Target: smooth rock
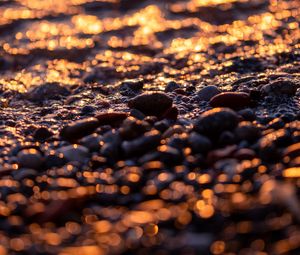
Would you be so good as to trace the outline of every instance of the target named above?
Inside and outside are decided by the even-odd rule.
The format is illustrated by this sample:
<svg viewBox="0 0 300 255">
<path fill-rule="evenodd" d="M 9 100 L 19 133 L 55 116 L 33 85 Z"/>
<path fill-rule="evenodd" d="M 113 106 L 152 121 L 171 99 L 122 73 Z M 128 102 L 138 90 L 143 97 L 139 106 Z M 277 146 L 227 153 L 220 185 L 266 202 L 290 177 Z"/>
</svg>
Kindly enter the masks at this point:
<svg viewBox="0 0 300 255">
<path fill-rule="evenodd" d="M 207 86 L 203 88 L 197 93 L 199 100 L 204 101 L 210 101 L 210 99 L 217 95 L 221 93 L 221 92 L 217 87 L 213 85 L 208 85 L 210 86 Z"/>
<path fill-rule="evenodd" d="M 26 168 L 38 169 L 42 166 L 43 162 L 43 157 L 39 151 L 36 149 L 30 148 L 28 149 L 24 149 L 20 151 L 17 155 L 18 162 L 21 167 Z"/>
<path fill-rule="evenodd" d="M 122 90 L 125 89 L 129 89 L 135 91 L 142 90 L 144 85 L 144 83 L 142 79 L 133 79 L 131 80 L 127 80 L 123 81 L 120 85 L 120 89 Z"/>
<path fill-rule="evenodd" d="M 128 116 L 128 114 L 124 112 L 106 112 L 104 113 L 100 113 L 95 116 L 95 118 L 97 118 L 99 122 L 99 125 L 107 125 L 116 126 L 122 123 Z"/>
<path fill-rule="evenodd" d="M 225 92 L 221 93 L 216 95 L 217 96 L 212 97 L 209 103 L 212 107 L 226 107 L 234 109 L 242 108 L 250 106 L 251 102 L 250 97 L 248 93 L 240 92 Z"/>
<path fill-rule="evenodd" d="M 88 135 L 92 133 L 100 124 L 98 120 L 98 119 L 92 117 L 90 118 L 84 119 L 76 121 L 65 127 L 61 130 L 60 135 L 63 139 L 70 140 L 76 140 Z"/>
<path fill-rule="evenodd" d="M 145 93 L 137 96 L 128 102 L 128 106 L 131 108 L 134 108 L 140 111 L 146 115 L 147 115 L 159 116 L 165 113 L 172 105 L 172 99 L 164 93 L 160 92 L 148 92 L 150 93 Z"/>
<path fill-rule="evenodd" d="M 195 132 L 192 132 L 189 136 L 188 141 L 193 151 L 193 152 L 200 153 L 205 153 L 209 151 L 212 147 L 212 144 L 210 140 L 206 137 L 202 135 Z"/>
<path fill-rule="evenodd" d="M 74 144 L 75 145 L 70 145 L 59 148 L 58 151 L 59 152 L 63 154 L 65 159 L 69 161 L 74 161 L 82 163 L 85 163 L 89 155 L 89 150 L 85 147 L 80 145 Z"/>
<path fill-rule="evenodd" d="M 142 136 L 134 140 L 130 141 L 124 141 L 121 146 L 124 152 L 127 156 L 136 156 L 141 155 L 146 152 L 154 148 L 159 145 L 161 136 L 159 132 L 155 130 L 153 130 L 146 133 Z"/>
<path fill-rule="evenodd" d="M 284 95 L 288 95 L 292 96 L 295 95 L 296 92 L 299 85 L 298 85 L 292 81 L 288 80 L 277 80 L 275 81 L 270 83 L 266 85 L 262 86 L 261 90 L 264 94 L 276 96 Z"/>
<path fill-rule="evenodd" d="M 54 82 L 52 83 L 48 83 L 41 85 L 37 87 L 34 87 L 28 91 L 28 93 L 24 96 L 29 100 L 34 101 L 39 102 L 37 101 L 42 101 L 48 99 L 57 99 L 61 96 L 67 96 L 71 93 L 70 92 L 66 87 L 60 85 L 59 83 Z"/>
<path fill-rule="evenodd" d="M 37 129 L 36 129 L 33 134 L 34 139 L 38 141 L 44 141 L 54 135 L 55 134 L 46 127 L 41 127 Z"/>
<path fill-rule="evenodd" d="M 239 116 L 232 110 L 228 108 L 216 108 L 209 110 L 201 114 L 199 119 L 195 121 L 194 128 L 196 131 L 205 135 L 214 136 L 218 135 L 222 132 L 226 130 L 233 130 L 237 125 L 239 121 Z"/>
<path fill-rule="evenodd" d="M 165 88 L 165 92 L 171 92 L 181 87 L 180 86 L 180 85 L 174 81 L 170 81 L 166 86 Z"/>
<path fill-rule="evenodd" d="M 249 142 L 253 142 L 257 140 L 261 136 L 261 132 L 259 128 L 251 123 L 252 122 L 242 121 L 244 122 L 240 122 L 238 126 L 235 130 L 234 132 L 238 140 L 245 140 Z"/>
</svg>

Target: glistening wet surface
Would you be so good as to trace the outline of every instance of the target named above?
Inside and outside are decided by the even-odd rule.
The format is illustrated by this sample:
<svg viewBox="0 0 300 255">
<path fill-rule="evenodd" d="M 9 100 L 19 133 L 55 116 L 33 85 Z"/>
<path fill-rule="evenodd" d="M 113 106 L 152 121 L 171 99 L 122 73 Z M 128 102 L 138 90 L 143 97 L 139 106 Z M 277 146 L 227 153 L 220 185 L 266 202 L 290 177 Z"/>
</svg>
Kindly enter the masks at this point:
<svg viewBox="0 0 300 255">
<path fill-rule="evenodd" d="M 148 254 L 166 255 L 171 254 L 222 254 L 233 255 L 300 254 L 300 248 L 300 178 L 300 2 L 295 0 L 165 0 L 1 0 L 0 6 L 0 254 L 75 255 Z"/>
</svg>

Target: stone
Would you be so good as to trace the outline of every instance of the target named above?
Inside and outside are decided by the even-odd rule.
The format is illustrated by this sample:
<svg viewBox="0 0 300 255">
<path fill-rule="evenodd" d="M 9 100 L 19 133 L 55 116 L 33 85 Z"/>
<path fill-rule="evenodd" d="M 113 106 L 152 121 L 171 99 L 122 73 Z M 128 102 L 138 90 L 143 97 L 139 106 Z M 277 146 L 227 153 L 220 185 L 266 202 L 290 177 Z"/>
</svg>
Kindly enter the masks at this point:
<svg viewBox="0 0 300 255">
<path fill-rule="evenodd" d="M 42 165 L 44 160 L 42 155 L 37 149 L 31 148 L 27 148 L 29 149 L 24 149 L 20 151 L 17 155 L 18 162 L 20 166 L 24 168 L 39 169 Z"/>
<path fill-rule="evenodd" d="M 100 113 L 95 116 L 95 118 L 97 118 L 99 122 L 99 125 L 106 125 L 117 126 L 123 122 L 128 116 L 128 114 L 124 112 L 103 112 L 105 113 Z"/>
<path fill-rule="evenodd" d="M 173 92 L 175 90 L 180 88 L 180 85 L 174 81 L 170 81 L 166 86 L 165 88 L 165 92 Z"/>
<path fill-rule="evenodd" d="M 221 93 L 221 92 L 217 87 L 213 85 L 208 85 L 210 86 L 207 86 L 201 89 L 197 94 L 197 95 L 199 99 L 199 100 L 204 101 L 210 101 L 210 99 L 217 95 Z"/>
<path fill-rule="evenodd" d="M 68 96 L 70 93 L 69 89 L 68 89 L 58 83 L 54 82 L 52 83 L 48 83 L 35 87 L 32 88 L 26 93 L 25 98 L 31 101 L 40 102 L 41 102 L 47 99 L 58 99 L 62 96 Z"/>
<path fill-rule="evenodd" d="M 192 147 L 193 152 L 198 153 L 206 153 L 212 148 L 212 144 L 209 138 L 206 137 L 202 135 L 195 132 L 193 132 L 189 135 L 188 142 L 189 142 L 191 149 Z"/>
<path fill-rule="evenodd" d="M 209 103 L 212 107 L 226 107 L 234 109 L 237 109 L 246 107 L 250 106 L 251 102 L 250 96 L 248 93 L 240 92 L 224 92 L 222 93 L 215 95 L 217 96 L 212 97 Z"/>
<path fill-rule="evenodd" d="M 63 139 L 73 141 L 81 138 L 90 134 L 94 132 L 94 131 L 100 124 L 97 118 L 91 117 L 92 118 L 88 118 L 76 121 L 65 127 L 61 130 L 60 135 Z"/>
<path fill-rule="evenodd" d="M 37 129 L 36 129 L 33 134 L 34 139 L 38 141 L 44 141 L 54 135 L 55 134 L 46 127 L 41 127 Z"/>
<path fill-rule="evenodd" d="M 239 121 L 239 116 L 232 110 L 228 108 L 215 108 L 205 112 L 200 115 L 200 118 L 197 119 L 194 125 L 194 129 L 199 133 L 210 136 L 214 136 L 218 135 L 224 131 L 227 130 L 233 130 L 237 125 Z"/>
<path fill-rule="evenodd" d="M 164 93 L 160 92 L 149 92 L 137 96 L 128 102 L 128 105 L 130 108 L 134 108 L 140 111 L 146 115 L 160 116 L 161 115 L 165 113 L 172 105 L 172 99 Z"/>
<path fill-rule="evenodd" d="M 69 161 L 75 161 L 80 163 L 84 163 L 87 161 L 89 154 L 89 150 L 85 147 L 81 145 L 75 144 L 73 145 L 69 145 L 59 148 L 58 151 L 59 152 L 63 154 L 65 159 Z"/>
<path fill-rule="evenodd" d="M 294 96 L 296 92 L 299 85 L 290 80 L 286 80 L 280 79 L 265 85 L 261 87 L 261 92 L 267 95 L 271 95 L 276 96 L 285 95 Z"/>
</svg>

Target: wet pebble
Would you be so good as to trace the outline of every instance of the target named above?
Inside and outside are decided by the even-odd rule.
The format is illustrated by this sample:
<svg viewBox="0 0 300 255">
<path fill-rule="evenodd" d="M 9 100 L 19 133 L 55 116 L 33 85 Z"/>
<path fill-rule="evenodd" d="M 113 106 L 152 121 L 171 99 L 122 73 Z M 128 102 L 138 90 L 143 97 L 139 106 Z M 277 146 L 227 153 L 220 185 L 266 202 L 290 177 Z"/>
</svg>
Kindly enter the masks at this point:
<svg viewBox="0 0 300 255">
<path fill-rule="evenodd" d="M 250 106 L 251 102 L 250 97 L 248 93 L 240 92 L 224 92 L 219 94 L 218 94 L 211 98 L 211 101 L 210 99 L 209 104 L 213 107 L 226 107 L 235 109 L 242 108 Z"/>
<path fill-rule="evenodd" d="M 237 125 L 239 121 L 239 116 L 232 110 L 228 108 L 213 108 L 215 109 L 209 110 L 201 114 L 199 119 L 195 121 L 194 128 L 195 130 L 200 133 L 214 137 L 215 136 L 226 130 L 230 130 L 234 129 Z"/>
<path fill-rule="evenodd" d="M 242 121 L 244 122 L 240 122 L 238 126 L 235 130 L 234 132 L 238 140 L 245 140 L 249 142 L 253 142 L 257 140 L 261 136 L 261 132 L 259 128 L 251 123 L 252 122 Z"/>
<path fill-rule="evenodd" d="M 239 111 L 238 110 L 238 114 L 244 118 L 244 119 L 248 121 L 252 121 L 255 120 L 256 116 L 254 112 L 251 108 L 246 108 L 244 109 L 243 109 Z"/>
<path fill-rule="evenodd" d="M 128 102 L 128 106 L 131 108 L 134 108 L 140 111 L 146 115 L 160 116 L 161 115 L 165 113 L 172 105 L 172 99 L 164 93 L 160 92 L 148 92 L 150 93 L 146 93 L 137 96 Z"/>
<path fill-rule="evenodd" d="M 288 95 L 292 96 L 295 95 L 296 92 L 299 85 L 290 80 L 277 80 L 275 81 L 270 83 L 266 85 L 262 86 L 261 90 L 264 94 L 269 95 L 277 96 L 284 95 Z"/>
<path fill-rule="evenodd" d="M 70 145 L 62 147 L 58 149 L 58 152 L 63 154 L 64 158 L 69 161 L 74 161 L 82 163 L 85 163 L 87 160 L 89 156 L 89 152 L 87 148 L 81 145 L 73 144 L 75 145 Z"/>
<path fill-rule="evenodd" d="M 34 87 L 28 91 L 29 92 L 25 95 L 27 99 L 38 102 L 39 101 L 43 101 L 47 99 L 59 99 L 59 97 L 63 96 L 67 96 L 71 93 L 70 92 L 66 87 L 62 86 L 58 83 L 47 83 L 36 87 Z"/>
<path fill-rule="evenodd" d="M 122 123 L 122 121 L 126 119 L 128 115 L 127 113 L 123 112 L 103 112 L 105 113 L 100 113 L 95 116 L 95 118 L 97 118 L 99 122 L 99 125 L 107 125 L 116 126 Z"/>
<path fill-rule="evenodd" d="M 120 89 L 123 90 L 129 89 L 135 91 L 142 90 L 144 86 L 144 83 L 142 79 L 134 79 L 130 80 L 127 80 L 123 81 L 120 85 Z"/>
<path fill-rule="evenodd" d="M 137 156 L 142 154 L 154 148 L 159 145 L 161 136 L 159 132 L 155 130 L 153 130 L 144 134 L 144 136 L 143 136 L 131 141 L 124 141 L 121 146 L 124 152 L 127 156 Z"/>
<path fill-rule="evenodd" d="M 193 152 L 198 153 L 206 153 L 212 148 L 212 144 L 210 140 L 206 137 L 202 135 L 195 132 L 192 132 L 189 136 L 188 141 L 193 151 Z"/>
<path fill-rule="evenodd" d="M 33 134 L 34 139 L 38 141 L 43 141 L 49 138 L 55 134 L 46 127 L 41 127 L 37 129 L 36 129 Z"/>
<path fill-rule="evenodd" d="M 33 148 L 28 148 L 30 149 L 24 149 L 20 151 L 17 155 L 18 162 L 20 166 L 26 168 L 39 169 L 42 165 L 44 160 L 42 155 L 38 150 Z"/>
<path fill-rule="evenodd" d="M 77 121 L 76 121 L 63 128 L 60 133 L 60 136 L 64 139 L 68 140 L 73 141 L 88 135 L 92 133 L 99 125 L 99 123 L 98 119 L 92 117 L 90 118 L 85 119 Z"/>
<path fill-rule="evenodd" d="M 208 85 L 210 86 L 207 86 L 203 88 L 197 93 L 199 100 L 204 101 L 210 101 L 210 99 L 217 95 L 221 93 L 222 92 L 218 89 L 219 88 L 213 85 Z"/>
<path fill-rule="evenodd" d="M 165 92 L 173 92 L 175 90 L 180 88 L 180 85 L 174 81 L 170 81 L 166 86 L 165 88 Z"/>
</svg>

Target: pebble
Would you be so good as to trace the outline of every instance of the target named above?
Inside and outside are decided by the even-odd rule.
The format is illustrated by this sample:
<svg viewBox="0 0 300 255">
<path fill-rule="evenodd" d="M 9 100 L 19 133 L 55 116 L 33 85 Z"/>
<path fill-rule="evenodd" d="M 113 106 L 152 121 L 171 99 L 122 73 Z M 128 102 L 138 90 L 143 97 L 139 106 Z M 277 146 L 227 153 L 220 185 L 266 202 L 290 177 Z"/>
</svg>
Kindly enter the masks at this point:
<svg viewBox="0 0 300 255">
<path fill-rule="evenodd" d="M 94 132 L 94 131 L 100 124 L 97 118 L 91 117 L 92 118 L 88 118 L 76 121 L 63 128 L 60 133 L 60 135 L 63 139 L 73 141 L 81 138 L 90 134 Z"/>
<path fill-rule="evenodd" d="M 176 121 L 178 117 L 179 113 L 179 111 L 177 107 L 176 106 L 172 106 L 172 107 L 168 109 L 165 113 L 165 114 L 162 115 L 161 119 L 166 119 Z"/>
<path fill-rule="evenodd" d="M 238 114 L 242 116 L 245 120 L 250 121 L 251 121 L 255 120 L 256 116 L 253 110 L 249 108 L 244 108 L 246 109 L 243 109 L 239 111 L 238 110 Z"/>
<path fill-rule="evenodd" d="M 63 154 L 65 159 L 69 161 L 73 161 L 81 163 L 85 163 L 87 160 L 89 156 L 89 150 L 85 147 L 81 145 L 73 144 L 75 145 L 70 145 L 62 147 L 58 149 L 58 152 Z"/>
<path fill-rule="evenodd" d="M 36 129 L 33 134 L 34 139 L 38 141 L 44 141 L 54 135 L 55 134 L 46 127 L 41 127 L 37 129 Z"/>
<path fill-rule="evenodd" d="M 164 93 L 160 92 L 148 92 L 150 93 L 145 93 L 137 96 L 128 102 L 128 106 L 131 108 L 134 108 L 140 111 L 146 115 L 147 115 L 159 116 L 165 113 L 172 105 L 172 99 Z"/>
<path fill-rule="evenodd" d="M 100 113 L 95 116 L 95 118 L 97 118 L 99 122 L 99 125 L 106 125 L 117 126 L 120 124 L 127 118 L 128 114 L 124 112 L 106 112 L 104 113 Z"/>
<path fill-rule="evenodd" d="M 36 170 L 28 168 L 21 168 L 18 170 L 13 172 L 13 174 L 12 174 L 15 180 L 17 180 L 21 181 L 25 179 L 26 178 L 32 178 L 32 179 L 38 175 L 38 172 Z"/>
<path fill-rule="evenodd" d="M 85 114 L 90 114 L 94 112 L 95 112 L 96 109 L 94 109 L 96 108 L 90 105 L 85 105 L 81 110 L 82 113 Z"/>
<path fill-rule="evenodd" d="M 82 138 L 79 143 L 84 146 L 88 148 L 91 151 L 99 151 L 101 147 L 102 136 L 99 135 L 95 133 L 90 135 L 89 135 Z"/>
<path fill-rule="evenodd" d="M 44 161 L 42 155 L 37 149 L 31 148 L 27 149 L 24 149 L 20 151 L 17 155 L 18 162 L 21 167 L 26 168 L 38 169 L 42 166 Z"/>
<path fill-rule="evenodd" d="M 48 83 L 41 85 L 37 87 L 34 87 L 28 91 L 29 92 L 25 95 L 26 99 L 37 102 L 41 102 L 47 99 L 58 99 L 62 96 L 67 96 L 71 93 L 70 92 L 66 87 L 59 85 L 59 83 L 54 83 L 56 82 L 52 83 Z"/>
<path fill-rule="evenodd" d="M 237 128 L 236 128 L 234 132 L 238 140 L 245 140 L 249 142 L 254 142 L 259 138 L 261 137 L 261 132 L 259 128 L 251 123 L 252 122 L 242 121 L 244 122 L 240 122 Z"/>
<path fill-rule="evenodd" d="M 195 131 L 196 131 L 205 135 L 214 136 L 216 136 L 226 130 L 233 130 L 237 125 L 239 121 L 239 116 L 232 110 L 228 108 L 215 108 L 211 110 L 209 110 L 201 114 L 199 119 L 195 121 L 194 127 Z"/>
<path fill-rule="evenodd" d="M 173 92 L 175 90 L 180 88 L 180 85 L 174 81 L 170 81 L 166 86 L 165 88 L 165 92 Z"/>
<path fill-rule="evenodd" d="M 299 85 L 290 80 L 277 80 L 275 81 L 270 83 L 266 85 L 262 86 L 261 90 L 264 94 L 269 95 L 277 96 L 284 95 L 294 96 L 296 92 Z"/>
<path fill-rule="evenodd" d="M 219 88 L 213 85 L 208 85 L 210 86 L 207 86 L 203 88 L 197 93 L 199 100 L 204 101 L 210 101 L 211 99 L 212 98 L 217 95 L 221 93 L 221 90 L 217 89 Z"/>
<path fill-rule="evenodd" d="M 144 121 L 138 120 L 132 117 L 128 117 L 123 123 L 119 130 L 121 137 L 125 140 L 130 140 L 134 139 L 138 137 L 144 133 L 150 130 L 151 128 L 150 124 L 146 121 Z"/>
<path fill-rule="evenodd" d="M 144 83 L 142 79 L 133 79 L 131 80 L 127 80 L 123 81 L 120 85 L 120 89 L 122 90 L 125 89 L 129 89 L 135 91 L 142 90 L 144 86 Z"/>
<path fill-rule="evenodd" d="M 174 135 L 175 134 L 180 134 L 186 131 L 185 130 L 181 125 L 175 125 L 170 127 L 163 133 L 162 137 L 164 138 L 168 138 Z"/>
<path fill-rule="evenodd" d="M 195 132 L 191 132 L 189 136 L 188 141 L 193 151 L 193 152 L 198 153 L 206 153 L 212 148 L 212 144 L 210 140 L 206 137 L 202 135 Z"/>
<path fill-rule="evenodd" d="M 209 102 L 209 104 L 213 107 L 226 107 L 234 109 L 237 109 L 246 107 L 250 106 L 251 102 L 250 97 L 248 93 L 240 92 L 224 92 L 219 94 L 218 94 L 211 98 Z"/>
<path fill-rule="evenodd" d="M 161 137 L 160 133 L 156 130 L 152 130 L 144 134 L 144 136 L 143 136 L 131 141 L 124 141 L 121 146 L 123 150 L 124 153 L 128 156 L 136 156 L 141 155 L 150 150 L 155 148 L 155 147 L 159 145 Z"/>
<path fill-rule="evenodd" d="M 179 150 L 173 147 L 165 145 L 161 145 L 163 146 L 158 147 L 160 161 L 167 165 L 175 165 L 182 161 L 182 156 L 179 151 Z"/>
<path fill-rule="evenodd" d="M 136 109 L 131 109 L 130 114 L 130 116 L 132 116 L 140 120 L 143 120 L 146 116 L 140 111 Z"/>
</svg>

